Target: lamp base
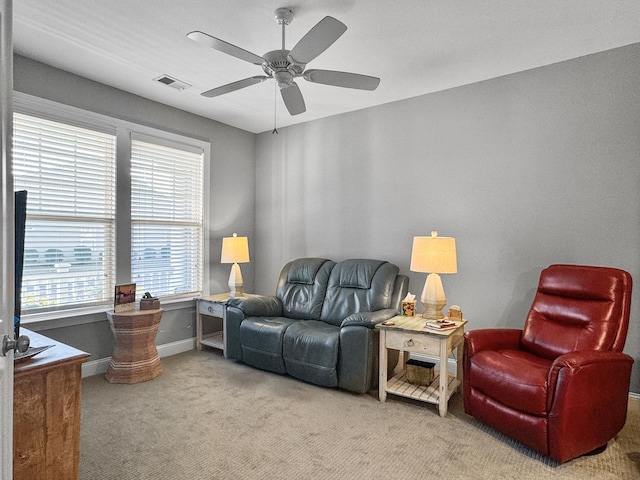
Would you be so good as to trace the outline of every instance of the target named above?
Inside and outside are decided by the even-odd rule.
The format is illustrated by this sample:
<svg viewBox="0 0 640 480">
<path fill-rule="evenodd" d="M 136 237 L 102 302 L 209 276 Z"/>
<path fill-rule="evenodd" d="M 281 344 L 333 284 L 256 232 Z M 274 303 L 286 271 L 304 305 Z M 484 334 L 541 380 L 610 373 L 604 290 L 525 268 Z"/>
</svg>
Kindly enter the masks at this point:
<svg viewBox="0 0 640 480">
<path fill-rule="evenodd" d="M 231 298 L 240 297 L 244 296 L 243 287 L 243 280 L 241 271 L 240 266 L 236 263 L 234 263 L 231 268 L 228 284 L 230 289 L 229 296 Z"/>
<path fill-rule="evenodd" d="M 424 309 L 423 318 L 431 320 L 441 320 L 445 317 L 442 311 L 446 304 L 446 299 L 440 277 L 438 274 L 432 273 L 428 275 L 422 294 L 421 299 Z"/>
<path fill-rule="evenodd" d="M 445 317 L 442 310 L 445 304 L 442 304 L 442 306 L 423 303 L 424 309 L 425 309 L 422 315 L 422 317 L 428 320 L 443 320 Z"/>
<path fill-rule="evenodd" d="M 243 297 L 244 295 L 243 288 L 244 287 L 240 286 L 235 288 L 232 287 L 229 293 L 229 298 Z"/>
</svg>

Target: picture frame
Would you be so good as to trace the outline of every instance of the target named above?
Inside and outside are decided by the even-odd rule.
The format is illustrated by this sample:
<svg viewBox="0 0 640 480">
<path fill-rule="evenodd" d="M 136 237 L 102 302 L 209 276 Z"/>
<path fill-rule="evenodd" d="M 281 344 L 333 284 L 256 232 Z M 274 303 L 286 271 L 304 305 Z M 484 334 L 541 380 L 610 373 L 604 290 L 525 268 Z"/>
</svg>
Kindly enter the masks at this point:
<svg viewBox="0 0 640 480">
<path fill-rule="evenodd" d="M 114 313 L 117 313 L 126 311 L 135 310 L 136 286 L 135 282 L 128 284 L 115 285 L 114 302 Z"/>
</svg>

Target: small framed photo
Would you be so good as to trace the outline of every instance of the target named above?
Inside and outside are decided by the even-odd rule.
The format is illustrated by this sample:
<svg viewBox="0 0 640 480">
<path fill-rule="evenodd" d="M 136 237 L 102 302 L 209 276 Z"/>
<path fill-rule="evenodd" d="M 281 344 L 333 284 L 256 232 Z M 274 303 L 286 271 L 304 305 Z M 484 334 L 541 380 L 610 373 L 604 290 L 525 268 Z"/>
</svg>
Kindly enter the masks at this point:
<svg viewBox="0 0 640 480">
<path fill-rule="evenodd" d="M 114 312 L 117 313 L 131 310 L 135 310 L 136 284 L 124 284 L 115 286 L 114 305 Z"/>
</svg>

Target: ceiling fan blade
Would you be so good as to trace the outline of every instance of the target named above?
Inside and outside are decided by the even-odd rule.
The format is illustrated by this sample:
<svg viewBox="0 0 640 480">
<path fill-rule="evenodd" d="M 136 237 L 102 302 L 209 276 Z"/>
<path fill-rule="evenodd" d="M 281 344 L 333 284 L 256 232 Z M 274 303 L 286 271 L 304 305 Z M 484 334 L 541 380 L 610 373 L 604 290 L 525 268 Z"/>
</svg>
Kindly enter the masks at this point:
<svg viewBox="0 0 640 480">
<path fill-rule="evenodd" d="M 300 114 L 305 112 L 306 108 L 303 96 L 297 84 L 294 82 L 287 87 L 281 89 L 281 95 L 287 109 L 292 116 Z"/>
<path fill-rule="evenodd" d="M 201 93 L 202 96 L 209 97 L 214 97 L 218 96 L 262 82 L 267 79 L 272 78 L 265 76 L 254 76 L 241 80 L 224 85 Z"/>
<path fill-rule="evenodd" d="M 311 69 L 304 72 L 303 77 L 306 80 L 311 82 L 347 88 L 366 90 L 375 90 L 378 86 L 380 82 L 379 78 L 370 76 L 345 72 L 326 70 Z"/>
<path fill-rule="evenodd" d="M 187 37 L 192 40 L 237 58 L 259 66 L 264 62 L 263 58 L 259 56 L 234 45 L 209 35 L 200 31 L 194 31 L 187 34 Z"/>
<path fill-rule="evenodd" d="M 336 41 L 347 29 L 343 23 L 330 16 L 326 16 L 311 29 L 293 48 L 290 52 L 288 58 L 290 62 L 303 65 L 308 63 L 322 53 Z"/>
</svg>

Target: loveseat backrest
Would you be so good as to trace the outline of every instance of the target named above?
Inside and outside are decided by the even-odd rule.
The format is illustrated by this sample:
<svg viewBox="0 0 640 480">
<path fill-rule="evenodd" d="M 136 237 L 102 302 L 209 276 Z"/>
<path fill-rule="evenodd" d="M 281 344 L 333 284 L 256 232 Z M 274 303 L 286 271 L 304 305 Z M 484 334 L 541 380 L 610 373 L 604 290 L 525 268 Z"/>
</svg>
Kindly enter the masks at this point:
<svg viewBox="0 0 640 480">
<path fill-rule="evenodd" d="M 577 350 L 622 351 L 626 338 L 629 320 L 632 285 L 631 276 L 625 271 L 613 268 L 575 265 L 551 265 L 541 272 L 538 288 L 531 308 L 525 323 L 522 339 L 522 347 L 538 355 L 552 359 L 562 354 Z"/>
<path fill-rule="evenodd" d="M 289 318 L 318 320 L 320 318 L 329 278 L 331 272 L 336 263 L 330 260 L 321 258 L 301 258 L 287 263 L 282 270 L 276 288 L 276 296 L 281 300 L 283 307 L 283 315 Z"/>
<path fill-rule="evenodd" d="M 320 319 L 330 324 L 339 325 L 350 314 L 361 312 L 370 312 L 388 308 L 396 308 L 392 305 L 394 288 L 399 270 L 397 266 L 384 261 L 365 259 L 351 259 L 337 263 L 333 268 L 330 276 Z"/>
</svg>

